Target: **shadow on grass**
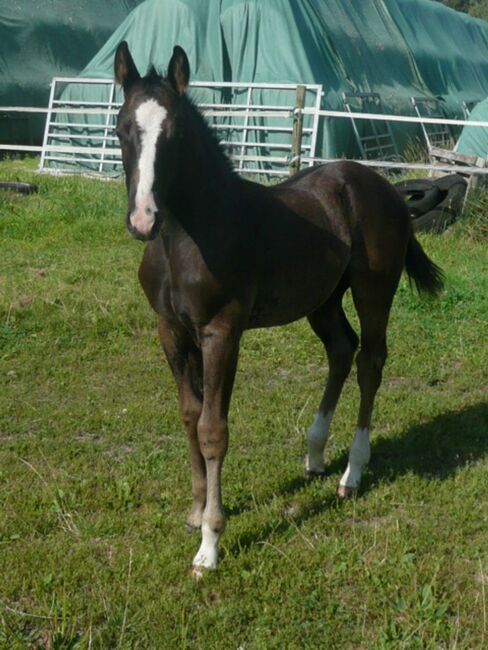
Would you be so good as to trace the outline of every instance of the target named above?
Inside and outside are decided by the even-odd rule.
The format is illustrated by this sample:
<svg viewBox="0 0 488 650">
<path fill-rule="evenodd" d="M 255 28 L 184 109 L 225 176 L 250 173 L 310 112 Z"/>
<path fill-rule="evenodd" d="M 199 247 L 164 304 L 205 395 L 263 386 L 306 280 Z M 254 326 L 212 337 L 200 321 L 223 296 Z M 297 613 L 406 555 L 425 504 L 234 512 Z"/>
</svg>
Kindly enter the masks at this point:
<svg viewBox="0 0 488 650">
<path fill-rule="evenodd" d="M 488 403 L 481 403 L 459 411 L 452 411 L 439 416 L 428 422 L 414 426 L 398 437 L 390 439 L 380 438 L 373 439 L 371 451 L 371 460 L 362 482 L 360 494 L 366 494 L 380 484 L 391 483 L 404 474 L 413 472 L 419 476 L 435 481 L 444 480 L 460 469 L 476 463 L 488 454 Z M 259 542 L 263 542 L 275 533 L 285 532 L 290 527 L 290 521 L 284 514 L 282 520 L 267 523 L 254 530 L 243 533 L 234 547 L 229 551 L 234 554 Z M 303 522 L 321 512 L 340 507 L 340 502 L 334 494 L 329 493 L 313 495 L 298 515 L 292 517 L 293 524 L 299 527 Z M 303 476 L 298 476 L 284 483 L 263 501 L 270 500 L 277 496 L 291 497 L 306 489 L 311 481 Z M 331 461 L 326 467 L 326 476 L 340 475 L 347 465 L 348 453 L 346 452 Z M 245 512 L 247 503 L 230 511 L 231 516 Z"/>
<path fill-rule="evenodd" d="M 415 425 L 398 438 L 391 439 L 377 438 L 372 446 L 372 458 L 363 488 L 367 489 L 385 481 L 392 482 L 399 476 L 409 472 L 434 480 L 445 480 L 459 469 L 474 463 L 485 457 L 488 452 L 488 403 L 484 402 L 459 411 L 453 411 L 443 414 L 424 424 Z"/>
<path fill-rule="evenodd" d="M 288 517 L 283 511 L 283 515 L 278 521 L 276 515 L 272 515 L 265 523 L 261 522 L 256 524 L 251 528 L 240 534 L 236 542 L 229 548 L 228 553 L 233 556 L 237 556 L 240 552 L 250 550 L 254 545 L 266 543 L 272 535 L 278 534 L 282 534 L 289 530 L 291 526 L 298 528 L 306 521 L 319 513 L 341 507 L 341 503 L 334 492 L 319 497 L 315 497 L 308 502 L 306 508 L 301 509 L 300 513 Z M 303 484 L 297 485 L 296 491 L 289 491 L 281 492 L 281 494 L 286 494 L 291 496 L 310 484 L 310 480 L 303 478 Z"/>
</svg>

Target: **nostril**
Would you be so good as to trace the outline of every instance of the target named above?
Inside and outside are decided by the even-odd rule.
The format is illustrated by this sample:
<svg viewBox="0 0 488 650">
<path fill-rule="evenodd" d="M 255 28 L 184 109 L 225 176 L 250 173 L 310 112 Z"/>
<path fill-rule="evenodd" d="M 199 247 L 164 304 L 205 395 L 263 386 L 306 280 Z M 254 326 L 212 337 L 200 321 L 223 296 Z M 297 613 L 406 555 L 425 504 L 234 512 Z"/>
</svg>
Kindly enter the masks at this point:
<svg viewBox="0 0 488 650">
<path fill-rule="evenodd" d="M 145 209 L 145 213 L 147 216 L 151 216 L 152 215 L 152 211 L 151 207 L 147 206 Z"/>
</svg>

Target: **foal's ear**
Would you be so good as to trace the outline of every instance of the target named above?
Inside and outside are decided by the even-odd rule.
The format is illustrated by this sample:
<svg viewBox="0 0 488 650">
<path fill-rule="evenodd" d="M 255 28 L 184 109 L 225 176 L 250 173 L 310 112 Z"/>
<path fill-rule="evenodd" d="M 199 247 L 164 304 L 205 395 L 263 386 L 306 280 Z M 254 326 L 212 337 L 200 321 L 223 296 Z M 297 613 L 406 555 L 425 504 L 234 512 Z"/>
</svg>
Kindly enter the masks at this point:
<svg viewBox="0 0 488 650">
<path fill-rule="evenodd" d="M 178 94 L 183 95 L 188 85 L 190 74 L 190 69 L 188 59 L 186 53 L 180 46 L 176 45 L 174 48 L 172 56 L 169 63 L 167 77 L 169 81 Z"/>
<path fill-rule="evenodd" d="M 125 95 L 132 84 L 141 78 L 131 55 L 126 41 L 122 41 L 119 45 L 116 52 L 114 62 L 114 67 L 115 79 L 123 88 Z"/>
</svg>

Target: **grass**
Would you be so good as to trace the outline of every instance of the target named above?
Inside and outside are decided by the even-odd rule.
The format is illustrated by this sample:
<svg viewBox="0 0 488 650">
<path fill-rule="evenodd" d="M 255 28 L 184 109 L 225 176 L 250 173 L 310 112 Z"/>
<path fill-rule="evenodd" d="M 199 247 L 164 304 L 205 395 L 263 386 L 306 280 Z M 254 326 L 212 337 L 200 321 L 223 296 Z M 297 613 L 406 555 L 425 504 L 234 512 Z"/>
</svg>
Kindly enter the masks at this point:
<svg viewBox="0 0 488 650">
<path fill-rule="evenodd" d="M 189 459 L 179 420 L 174 384 L 156 339 L 155 320 L 135 279 L 143 246 L 128 238 L 123 223 L 125 200 L 122 184 L 72 178 L 34 177 L 32 162 L 1 162 L 2 180 L 35 180 L 40 193 L 26 197 L 3 193 L 0 199 L 0 649 L 40 648 L 485 648 L 488 644 L 488 468 L 487 347 L 488 293 L 486 195 L 480 194 L 470 205 L 468 217 L 443 235 L 420 238 L 427 251 L 447 272 L 447 288 L 439 301 L 420 301 L 403 280 L 393 308 L 389 333 L 389 358 L 375 410 L 372 456 L 359 499 L 341 505 L 334 496 L 355 426 L 358 398 L 354 374 L 347 382 L 327 449 L 328 479 L 312 483 L 303 479 L 304 435 L 320 399 L 326 373 L 323 350 L 305 322 L 245 334 L 231 412 L 231 444 L 224 471 L 224 497 L 230 520 L 223 540 L 221 568 L 196 584 L 189 576 L 189 564 L 200 540 L 185 533 L 183 523 L 190 501 Z"/>
</svg>

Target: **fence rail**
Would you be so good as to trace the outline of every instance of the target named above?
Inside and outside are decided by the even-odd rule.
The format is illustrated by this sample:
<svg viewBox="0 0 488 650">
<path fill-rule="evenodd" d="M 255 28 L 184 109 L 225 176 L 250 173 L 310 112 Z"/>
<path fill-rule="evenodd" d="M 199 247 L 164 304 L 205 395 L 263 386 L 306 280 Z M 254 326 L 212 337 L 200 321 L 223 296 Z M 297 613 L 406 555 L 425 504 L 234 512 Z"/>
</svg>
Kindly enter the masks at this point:
<svg viewBox="0 0 488 650">
<path fill-rule="evenodd" d="M 316 151 L 320 121 L 332 119 L 378 121 L 389 124 L 417 124 L 424 128 L 429 125 L 461 128 L 467 126 L 488 129 L 488 121 L 475 121 L 414 115 L 397 115 L 369 112 L 330 110 L 321 108 L 322 86 L 314 85 L 214 82 L 194 82 L 190 85 L 194 91 L 226 91 L 227 101 L 202 101 L 199 106 L 213 128 L 219 133 L 219 139 L 237 168 L 240 172 L 272 176 L 284 176 L 302 167 L 331 161 L 319 157 Z M 112 131 L 121 102 L 116 100 L 115 86 L 112 80 L 55 77 L 51 85 L 48 107 L 28 107 L 10 106 L 0 107 L 0 114 L 46 114 L 46 123 L 42 146 L 34 145 L 0 144 L 0 151 L 6 151 L 41 154 L 40 171 L 55 173 L 62 171 L 76 172 L 80 164 L 90 173 L 111 174 L 121 173 L 121 154 L 117 139 Z M 455 171 L 456 164 L 407 163 L 401 160 L 360 160 L 365 165 L 386 169 Z M 103 86 L 107 89 L 109 99 L 101 101 L 65 99 L 59 93 L 69 84 Z M 261 96 L 264 91 L 284 92 L 288 98 L 284 106 L 276 102 L 264 103 Z M 465 174 L 488 175 L 488 168 L 468 164 L 460 168 Z M 298 100 L 300 88 L 304 89 L 306 100 L 301 105 Z M 237 102 L 228 102 L 229 93 L 238 98 Z M 272 120 L 271 124 L 261 124 L 260 119 Z M 65 165 L 67 169 L 61 170 L 60 165 Z"/>
<path fill-rule="evenodd" d="M 488 121 L 475 121 L 446 118 L 445 119 L 397 115 L 339 111 L 324 109 L 303 108 L 296 111 L 305 116 L 309 115 L 313 116 L 348 119 L 352 118 L 362 120 L 378 120 L 392 122 L 414 123 L 421 124 L 446 124 L 456 126 L 470 126 L 488 128 Z M 92 114 L 96 115 L 117 114 L 118 108 L 108 111 L 104 109 L 89 111 L 81 109 L 73 110 L 55 109 L 51 109 L 44 107 L 0 106 L 0 113 L 10 113 L 12 112 L 46 114 L 50 112 L 56 113 Z M 295 110 L 294 108 L 281 108 L 280 111 L 270 111 L 272 116 L 282 116 L 283 112 L 287 112 L 291 115 Z M 215 111 L 215 115 L 231 116 L 223 110 L 221 111 Z M 96 127 L 100 125 L 94 125 L 84 124 L 79 126 L 87 127 L 91 126 Z M 255 116 L 268 116 L 259 111 Z M 213 116 L 212 112 L 202 111 L 208 116 Z M 235 111 L 236 114 L 242 116 L 243 111 Z M 0 148 L 4 146 L 0 144 Z"/>
<path fill-rule="evenodd" d="M 271 84 L 260 83 L 242 84 L 227 82 L 195 82 L 190 85 L 193 92 L 208 96 L 198 104 L 212 128 L 219 133 L 219 138 L 239 172 L 266 175 L 286 175 L 291 164 L 296 165 L 302 155 L 308 158 L 310 166 L 316 153 L 317 134 L 319 118 L 315 113 L 320 107 L 322 98 L 321 85 Z M 87 172 L 110 173 L 121 173 L 121 156 L 117 139 L 112 132 L 121 103 L 115 97 L 115 85 L 112 80 L 64 78 L 55 77 L 52 82 L 48 108 L 44 109 L 46 120 L 40 166 L 41 171 L 57 173 L 61 166 L 75 169 L 81 165 Z M 71 83 L 80 86 L 95 84 L 106 96 L 102 99 L 76 99 L 74 93 L 67 97 L 63 92 Z M 315 109 L 309 117 L 296 112 L 297 88 L 304 88 L 305 106 Z M 302 125 L 298 151 L 293 139 L 294 126 L 298 119 Z M 263 102 L 264 94 L 279 101 Z"/>
</svg>

